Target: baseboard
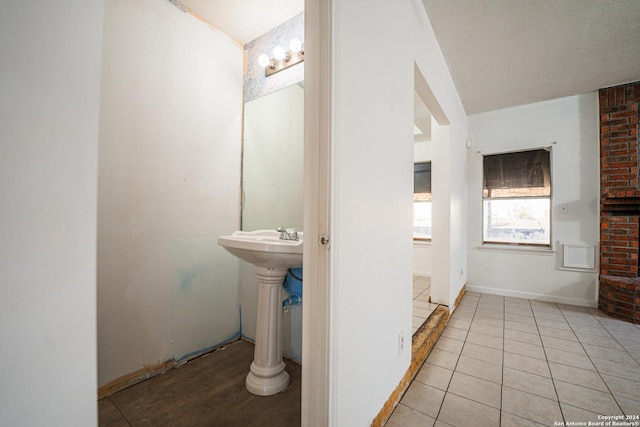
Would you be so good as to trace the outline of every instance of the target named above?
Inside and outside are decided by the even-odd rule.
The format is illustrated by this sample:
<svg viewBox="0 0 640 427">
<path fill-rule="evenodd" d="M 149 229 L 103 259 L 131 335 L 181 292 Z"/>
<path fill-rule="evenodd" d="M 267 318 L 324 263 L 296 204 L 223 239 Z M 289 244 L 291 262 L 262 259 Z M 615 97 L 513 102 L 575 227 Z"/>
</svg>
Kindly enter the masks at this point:
<svg viewBox="0 0 640 427">
<path fill-rule="evenodd" d="M 194 359 L 211 352 L 241 338 L 236 336 L 236 338 L 213 347 L 201 350 L 184 356 L 177 360 L 173 359 L 150 366 L 147 366 L 133 372 L 117 378 L 98 388 L 98 400 L 111 395 L 146 380 L 161 374 L 169 370 L 183 365 Z"/>
<path fill-rule="evenodd" d="M 541 294 L 494 288 L 472 285 L 467 284 L 466 287 L 468 292 L 476 292 L 496 295 L 529 299 L 534 300 L 557 303 L 580 306 L 597 308 L 597 301 L 549 295 L 545 294 Z"/>
<path fill-rule="evenodd" d="M 466 292 L 467 288 L 467 287 L 466 283 L 461 289 L 458 295 L 455 300 L 453 305 L 453 309 L 451 311 L 455 310 L 460 302 L 462 298 Z"/>
</svg>

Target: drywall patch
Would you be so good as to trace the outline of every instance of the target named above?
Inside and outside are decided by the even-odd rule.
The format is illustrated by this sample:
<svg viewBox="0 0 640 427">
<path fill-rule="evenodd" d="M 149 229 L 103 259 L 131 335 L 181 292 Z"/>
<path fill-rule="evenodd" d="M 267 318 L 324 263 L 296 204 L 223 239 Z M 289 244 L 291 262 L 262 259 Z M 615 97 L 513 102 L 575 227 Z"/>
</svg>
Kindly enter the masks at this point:
<svg viewBox="0 0 640 427">
<path fill-rule="evenodd" d="M 208 268 L 207 266 L 203 264 L 197 263 L 190 268 L 186 268 L 182 266 L 178 267 L 176 272 L 179 280 L 178 288 L 182 293 L 187 294 L 193 285 L 194 280 L 200 275 L 206 272 Z"/>
<path fill-rule="evenodd" d="M 170 239 L 169 247 L 173 276 L 171 286 L 171 309 L 169 333 L 170 348 L 168 357 L 180 360 L 186 356 L 203 351 L 240 335 L 239 298 L 237 286 L 237 260 L 226 252 L 223 248 L 217 245 L 217 234 L 196 236 L 178 236 Z"/>
</svg>

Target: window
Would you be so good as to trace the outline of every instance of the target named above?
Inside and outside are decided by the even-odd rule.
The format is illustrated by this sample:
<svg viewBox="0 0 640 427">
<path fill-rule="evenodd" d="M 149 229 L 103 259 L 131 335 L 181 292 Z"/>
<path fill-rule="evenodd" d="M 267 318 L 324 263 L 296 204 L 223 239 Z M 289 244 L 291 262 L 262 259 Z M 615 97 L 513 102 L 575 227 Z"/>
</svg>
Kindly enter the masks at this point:
<svg viewBox="0 0 640 427">
<path fill-rule="evenodd" d="M 413 234 L 415 240 L 430 240 L 432 236 L 431 230 L 432 224 L 431 208 L 432 203 L 431 184 L 431 162 L 414 163 L 414 221 Z"/>
<path fill-rule="evenodd" d="M 536 150 L 483 156 L 483 243 L 502 243 L 532 245 L 550 245 L 551 170 L 550 165 L 550 153 L 548 149 Z"/>
</svg>

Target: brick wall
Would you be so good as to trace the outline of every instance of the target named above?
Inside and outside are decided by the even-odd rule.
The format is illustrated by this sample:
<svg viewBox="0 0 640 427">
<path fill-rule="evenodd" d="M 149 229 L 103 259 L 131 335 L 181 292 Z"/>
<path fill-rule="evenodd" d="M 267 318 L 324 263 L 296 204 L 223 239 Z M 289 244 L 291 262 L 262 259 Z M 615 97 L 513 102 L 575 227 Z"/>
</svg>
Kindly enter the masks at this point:
<svg viewBox="0 0 640 427">
<path fill-rule="evenodd" d="M 638 142 L 640 94 L 640 81 L 619 86 L 599 90 L 600 118 L 600 178 L 601 182 L 600 247 L 600 275 L 599 308 L 608 314 L 636 323 L 640 322 L 639 274 L 640 212 L 639 159 Z"/>
<path fill-rule="evenodd" d="M 638 277 L 639 233 L 640 197 L 638 151 L 638 127 L 640 96 L 640 81 L 611 88 L 601 89 L 599 93 L 600 109 L 601 205 L 601 253 L 600 264 L 601 274 L 628 277 Z"/>
</svg>

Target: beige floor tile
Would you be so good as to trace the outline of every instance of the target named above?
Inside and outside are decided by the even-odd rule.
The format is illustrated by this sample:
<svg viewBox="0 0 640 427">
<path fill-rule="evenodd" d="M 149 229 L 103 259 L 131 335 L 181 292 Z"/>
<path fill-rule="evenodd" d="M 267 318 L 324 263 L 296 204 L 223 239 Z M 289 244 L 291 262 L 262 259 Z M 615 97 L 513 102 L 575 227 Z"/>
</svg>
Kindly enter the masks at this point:
<svg viewBox="0 0 640 427">
<path fill-rule="evenodd" d="M 542 341 L 545 349 L 552 348 L 569 352 L 580 354 L 586 354 L 582 346 L 579 342 L 561 339 L 553 337 L 546 336 L 542 336 Z"/>
<path fill-rule="evenodd" d="M 640 400 L 640 382 L 631 381 L 627 379 L 603 374 L 602 379 L 604 380 L 612 394 L 623 397 L 631 399 Z"/>
<path fill-rule="evenodd" d="M 402 404 L 399 404 L 385 425 L 387 427 L 414 427 L 421 426 L 430 427 L 434 425 L 435 419 L 414 409 Z"/>
<path fill-rule="evenodd" d="M 442 421 L 438 420 L 437 419 L 433 427 L 455 427 L 450 425 L 452 424 L 448 424 Z"/>
<path fill-rule="evenodd" d="M 560 403 L 562 412 L 564 416 L 566 422 L 602 422 L 602 420 L 598 418 L 599 414 L 580 408 L 575 407 L 564 403 Z M 616 415 L 614 414 L 607 414 L 610 415 Z"/>
<path fill-rule="evenodd" d="M 539 346 L 543 344 L 542 343 L 539 335 L 525 332 L 508 329 L 506 329 L 504 334 L 505 339 L 510 339 L 515 341 L 524 342 L 530 344 L 534 344 Z"/>
<path fill-rule="evenodd" d="M 483 360 L 489 362 L 498 364 L 502 364 L 502 360 L 503 352 L 499 350 L 486 347 L 471 343 L 465 343 L 462 353 L 462 355 L 473 358 Z"/>
<path fill-rule="evenodd" d="M 426 320 L 426 318 L 416 316 L 412 316 L 412 327 L 417 328 L 419 328 Z"/>
<path fill-rule="evenodd" d="M 445 337 L 440 337 L 437 342 L 435 348 L 441 350 L 448 351 L 459 354 L 462 350 L 464 343 L 463 341 L 453 339 Z"/>
<path fill-rule="evenodd" d="M 407 406 L 431 417 L 436 418 L 438 414 L 445 392 L 443 391 L 419 382 L 413 382 L 410 386 L 405 394 L 401 399 L 401 403 Z"/>
<path fill-rule="evenodd" d="M 499 327 L 487 325 L 473 321 L 469 330 L 473 332 L 477 332 L 498 337 L 503 337 L 504 331 L 503 327 Z"/>
<path fill-rule="evenodd" d="M 448 369 L 435 365 L 429 363 L 425 363 L 416 376 L 415 380 L 439 389 L 445 391 L 447 390 L 453 373 L 453 370 Z"/>
<path fill-rule="evenodd" d="M 538 333 L 538 327 L 534 324 L 530 324 L 513 321 L 507 320 L 505 320 L 505 329 L 509 329 L 516 330 L 524 332 L 533 333 L 535 334 Z"/>
<path fill-rule="evenodd" d="M 414 301 L 417 300 L 428 302 L 429 302 L 430 296 L 431 295 L 427 292 L 423 292 L 418 295 L 419 296 L 414 297 Z"/>
<path fill-rule="evenodd" d="M 428 363 L 448 369 L 454 370 L 457 363 L 459 355 L 455 353 L 450 352 L 437 349 L 434 348 L 427 359 Z"/>
<path fill-rule="evenodd" d="M 473 318 L 474 314 L 472 313 L 464 312 L 458 313 L 456 309 L 456 311 L 451 317 L 451 319 L 455 319 L 468 322 L 471 322 Z"/>
<path fill-rule="evenodd" d="M 551 375 L 546 361 L 536 358 L 513 353 L 504 353 L 504 366 L 510 368 L 550 378 Z"/>
<path fill-rule="evenodd" d="M 557 329 L 570 331 L 572 330 L 568 323 L 565 321 L 556 321 L 536 318 L 536 322 L 538 326 L 540 326 Z"/>
<path fill-rule="evenodd" d="M 505 321 L 511 315 L 515 315 L 519 317 L 526 317 L 531 319 L 535 317 L 534 316 L 532 310 L 528 307 L 509 306 L 505 306 Z M 530 322 L 530 320 L 528 321 L 523 319 L 523 322 Z M 516 320 L 516 318 L 508 320 Z"/>
<path fill-rule="evenodd" d="M 434 304 L 432 304 L 427 301 L 418 300 L 414 300 L 412 303 L 413 308 L 420 308 L 429 310 L 433 310 L 434 308 Z"/>
<path fill-rule="evenodd" d="M 480 324 L 495 327 L 502 329 L 504 327 L 504 323 L 503 319 L 498 319 L 489 317 L 485 317 L 479 316 L 476 314 L 473 319 L 472 324 Z"/>
<path fill-rule="evenodd" d="M 589 357 L 580 354 L 568 352 L 560 350 L 550 348 L 545 350 L 547 360 L 551 362 L 551 361 L 566 365 L 572 366 L 584 369 L 596 370 L 592 363 Z"/>
<path fill-rule="evenodd" d="M 448 389 L 448 393 L 452 393 L 465 398 L 499 409 L 501 405 L 501 393 L 502 387 L 498 384 L 485 380 L 461 373 L 456 370 L 453 375 Z"/>
<path fill-rule="evenodd" d="M 529 324 L 534 325 L 536 324 L 535 319 L 532 312 L 530 316 L 528 315 L 516 314 L 508 312 L 505 315 L 505 320 L 513 321 L 521 323 Z"/>
<path fill-rule="evenodd" d="M 623 341 L 621 346 L 625 348 L 623 349 L 631 353 L 640 353 L 640 343 L 630 342 L 626 342 Z"/>
<path fill-rule="evenodd" d="M 525 343 L 508 339 L 504 339 L 504 351 L 541 359 L 546 360 L 545 354 L 542 346 Z"/>
<path fill-rule="evenodd" d="M 533 421 L 525 419 L 509 413 L 502 411 L 501 416 L 501 427 L 547 427 L 542 424 L 537 423 Z"/>
<path fill-rule="evenodd" d="M 605 328 L 600 326 L 595 327 L 576 325 L 571 328 L 577 333 L 582 333 L 591 335 L 595 335 L 607 337 L 612 336 Z"/>
<path fill-rule="evenodd" d="M 503 373 L 503 386 L 515 389 L 553 400 L 557 400 L 557 398 L 552 380 L 549 378 L 509 368 L 505 367 Z"/>
<path fill-rule="evenodd" d="M 501 350 L 503 349 L 503 343 L 504 339 L 501 337 L 497 337 L 477 332 L 472 331 L 467 334 L 466 342 L 472 343 Z"/>
<path fill-rule="evenodd" d="M 450 319 L 448 323 L 448 326 L 459 329 L 468 330 L 469 330 L 471 323 L 470 321 L 467 321 L 455 319 Z"/>
<path fill-rule="evenodd" d="M 465 356 L 461 356 L 458 361 L 458 364 L 456 368 L 456 372 L 460 372 L 469 375 L 496 383 L 497 384 L 502 384 L 502 367 L 501 365 Z"/>
<path fill-rule="evenodd" d="M 562 417 L 558 401 L 548 399 L 518 390 L 507 387 L 503 387 L 503 395 L 502 410 L 517 416 L 548 426 L 553 426 L 555 422 L 562 421 Z"/>
<path fill-rule="evenodd" d="M 446 327 L 443 332 L 442 335 L 444 337 L 455 339 L 463 341 L 467 338 L 467 334 L 468 332 L 466 330 L 458 329 L 451 327 Z"/>
<path fill-rule="evenodd" d="M 621 378 L 625 378 L 633 381 L 640 382 L 640 366 L 637 367 L 606 360 L 595 358 L 590 359 L 600 373 L 612 376 L 616 376 Z"/>
<path fill-rule="evenodd" d="M 478 318 L 492 319 L 499 320 L 504 320 L 504 312 L 502 311 L 486 310 L 481 307 L 478 307 L 475 314 Z"/>
<path fill-rule="evenodd" d="M 500 426 L 500 410 L 488 406 L 456 395 L 451 393 L 447 393 L 444 400 L 438 419 L 454 427 L 468 427 L 471 425 L 487 427 Z"/>
<path fill-rule="evenodd" d="M 549 366 L 551 370 L 552 376 L 555 380 L 561 381 L 605 392 L 609 392 L 606 385 L 599 374 L 595 371 L 582 369 L 571 366 L 555 363 L 557 362 L 549 362 Z"/>
<path fill-rule="evenodd" d="M 621 351 L 593 345 L 588 344 L 584 344 L 583 346 L 589 356 L 593 358 L 597 358 L 611 361 L 615 362 L 628 364 L 634 366 L 638 366 L 638 363 L 625 351 Z"/>
<path fill-rule="evenodd" d="M 577 337 L 581 343 L 586 344 L 598 346 L 605 347 L 618 350 L 623 351 L 624 349 L 613 337 L 609 336 L 593 335 L 579 332 L 575 332 Z"/>
<path fill-rule="evenodd" d="M 630 342 L 640 344 L 640 328 L 637 329 L 639 329 L 637 333 L 632 334 L 620 332 L 613 332 L 611 335 L 621 343 L 624 345 L 624 343 Z"/>
<path fill-rule="evenodd" d="M 541 336 L 547 336 L 573 341 L 578 341 L 578 339 L 572 330 L 564 330 L 539 326 L 538 328 Z"/>
<path fill-rule="evenodd" d="M 413 307 L 412 311 L 412 315 L 418 317 L 425 318 L 425 319 L 429 317 L 433 311 L 434 310 L 424 309 L 426 308 Z"/>
<path fill-rule="evenodd" d="M 620 413 L 620 409 L 610 393 L 607 393 L 556 380 L 554 381 L 560 402 L 573 406 L 601 414 L 615 414 Z"/>
<path fill-rule="evenodd" d="M 640 401 L 626 398 L 618 396 L 613 396 L 626 415 L 640 415 Z"/>
</svg>

